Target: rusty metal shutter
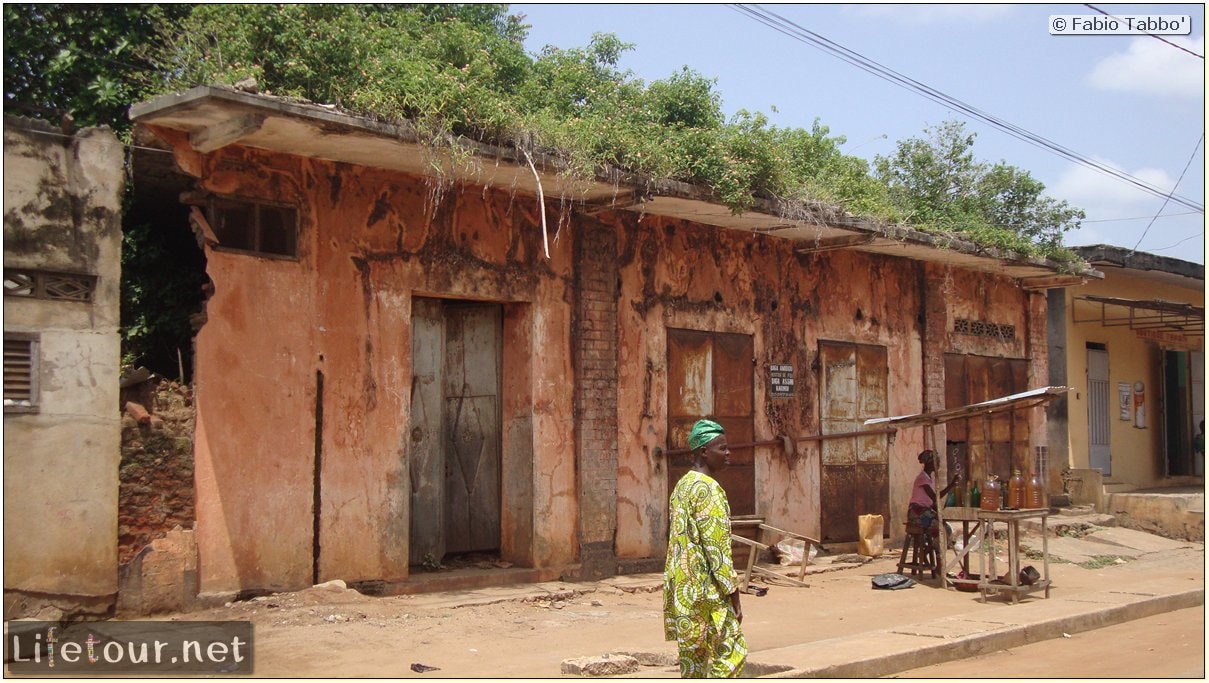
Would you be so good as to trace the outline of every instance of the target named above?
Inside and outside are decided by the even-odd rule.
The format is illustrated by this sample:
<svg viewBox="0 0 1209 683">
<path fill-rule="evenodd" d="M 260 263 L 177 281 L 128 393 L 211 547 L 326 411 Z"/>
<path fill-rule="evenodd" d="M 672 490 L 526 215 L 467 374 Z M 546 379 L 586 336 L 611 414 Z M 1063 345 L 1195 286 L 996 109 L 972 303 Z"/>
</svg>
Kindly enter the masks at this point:
<svg viewBox="0 0 1209 683">
<path fill-rule="evenodd" d="M 723 426 L 729 443 L 748 443 L 754 441 L 754 359 L 752 337 L 748 335 L 697 331 L 668 328 L 668 444 L 670 448 L 684 448 L 694 422 L 702 418 L 713 419 Z M 732 450 L 730 466 L 719 475 L 719 482 L 727 493 L 733 516 L 755 514 L 754 448 Z M 670 490 L 691 465 L 691 455 L 677 455 L 668 459 L 668 485 Z"/>
<path fill-rule="evenodd" d="M 858 516 L 862 514 L 881 514 L 886 525 L 889 521 L 888 458 L 887 440 L 884 435 L 826 440 L 822 442 L 821 529 L 823 541 L 848 542 L 858 539 Z M 888 360 L 886 347 L 836 342 L 819 342 L 820 386 L 820 427 L 823 435 L 859 431 L 864 420 L 887 414 Z"/>
</svg>

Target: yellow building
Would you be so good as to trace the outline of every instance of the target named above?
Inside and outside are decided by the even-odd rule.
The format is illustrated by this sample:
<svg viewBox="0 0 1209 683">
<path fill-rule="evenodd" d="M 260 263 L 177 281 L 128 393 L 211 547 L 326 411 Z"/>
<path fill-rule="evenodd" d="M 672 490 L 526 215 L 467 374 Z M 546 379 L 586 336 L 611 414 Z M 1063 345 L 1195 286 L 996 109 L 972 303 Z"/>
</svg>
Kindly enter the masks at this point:
<svg viewBox="0 0 1209 683">
<path fill-rule="evenodd" d="M 1101 480 L 1106 492 L 1203 484 L 1204 454 L 1194 454 L 1194 441 L 1204 419 L 1204 265 L 1110 246 L 1098 245 L 1073 249 L 1105 276 L 1081 287 L 1049 290 L 1049 335 L 1051 384 L 1070 386 L 1072 391 L 1049 407 L 1051 457 L 1064 462 L 1077 479 L 1085 471 L 1090 479 Z"/>
</svg>

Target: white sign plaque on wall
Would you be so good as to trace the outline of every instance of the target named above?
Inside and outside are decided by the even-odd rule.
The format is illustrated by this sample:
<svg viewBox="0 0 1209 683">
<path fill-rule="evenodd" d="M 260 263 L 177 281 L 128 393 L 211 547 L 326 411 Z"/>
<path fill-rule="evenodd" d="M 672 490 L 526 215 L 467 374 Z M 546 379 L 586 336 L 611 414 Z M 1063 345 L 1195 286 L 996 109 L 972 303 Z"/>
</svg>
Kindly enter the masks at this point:
<svg viewBox="0 0 1209 683">
<path fill-rule="evenodd" d="M 794 379 L 793 366 L 784 364 L 774 364 L 768 366 L 769 371 L 770 391 L 770 396 L 774 398 L 781 397 L 792 397 L 794 394 Z"/>
<path fill-rule="evenodd" d="M 1129 421 L 1133 419 L 1132 404 L 1132 384 L 1125 382 L 1118 382 L 1119 408 L 1119 419 L 1123 421 Z"/>
</svg>

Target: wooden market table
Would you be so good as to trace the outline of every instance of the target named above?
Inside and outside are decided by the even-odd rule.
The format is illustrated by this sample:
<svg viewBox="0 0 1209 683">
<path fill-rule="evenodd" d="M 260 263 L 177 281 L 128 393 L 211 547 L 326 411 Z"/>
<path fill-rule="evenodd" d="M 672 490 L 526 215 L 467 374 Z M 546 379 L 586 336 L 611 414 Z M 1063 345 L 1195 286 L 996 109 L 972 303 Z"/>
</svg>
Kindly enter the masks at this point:
<svg viewBox="0 0 1209 683">
<path fill-rule="evenodd" d="M 942 508 L 941 517 L 945 522 L 961 522 L 962 549 L 956 553 L 956 557 L 950 557 L 947 551 L 941 553 L 941 587 L 953 586 L 959 589 L 964 586 L 975 589 L 980 580 L 971 578 L 969 563 L 970 555 L 976 544 L 970 541 L 974 540 L 981 542 L 982 521 L 978 519 L 979 508 L 954 506 Z M 940 525 L 941 548 L 948 548 L 950 543 L 946 525 Z M 949 577 L 950 569 L 959 569 L 964 576 Z"/>
<path fill-rule="evenodd" d="M 1047 526 L 1048 508 L 1004 510 L 995 511 L 978 509 L 976 516 L 980 523 L 979 536 L 985 573 L 981 575 L 977 586 L 985 603 L 988 596 L 1009 593 L 1013 604 L 1017 603 L 1022 595 L 1043 590 L 1048 599 L 1051 582 L 1049 572 Z M 1020 584 L 1020 568 L 1019 523 L 1022 519 L 1041 518 L 1043 572 L 1040 578 L 1031 585 Z M 999 581 L 995 566 L 996 562 L 994 547 L 994 529 L 997 524 L 1005 524 L 1007 532 L 1008 569 L 1006 582 Z"/>
</svg>

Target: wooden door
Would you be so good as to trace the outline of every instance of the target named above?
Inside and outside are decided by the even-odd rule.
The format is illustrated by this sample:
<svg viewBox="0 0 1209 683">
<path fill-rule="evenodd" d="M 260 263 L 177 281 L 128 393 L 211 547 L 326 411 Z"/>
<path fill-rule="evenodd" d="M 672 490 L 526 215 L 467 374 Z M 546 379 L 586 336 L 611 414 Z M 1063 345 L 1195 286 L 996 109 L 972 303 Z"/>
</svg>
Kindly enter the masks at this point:
<svg viewBox="0 0 1209 683">
<path fill-rule="evenodd" d="M 411 484 L 409 526 L 409 564 L 420 565 L 427 558 L 437 562 L 445 555 L 444 526 L 444 456 L 442 423 L 443 403 L 441 375 L 444 355 L 444 328 L 443 307 L 439 300 L 415 298 L 412 304 L 412 362 L 413 366 L 409 439 L 409 471 Z"/>
<path fill-rule="evenodd" d="M 970 477 L 982 484 L 987 474 L 994 473 L 1003 481 L 1010 477 L 1014 468 L 1019 467 L 1027 476 L 1033 457 L 1029 449 L 1030 433 L 1026 411 L 1007 411 L 994 414 L 950 421 L 946 425 L 948 457 L 943 475 L 950 476 L 955 465 L 960 465 L 964 474 L 963 485 L 967 486 Z M 945 354 L 945 408 L 956 408 L 1027 391 L 1028 360 L 959 354 Z"/>
<path fill-rule="evenodd" d="M 752 339 L 750 335 L 705 332 L 668 328 L 668 448 L 685 448 L 693 423 L 702 418 L 710 418 L 724 427 L 729 444 L 754 442 L 754 372 Z M 754 470 L 754 448 L 731 450 L 730 465 L 717 478 L 727 493 L 732 515 L 750 515 L 755 513 Z M 691 465 L 691 455 L 669 457 L 668 470 L 668 493 Z"/>
<path fill-rule="evenodd" d="M 883 436 L 822 440 L 821 528 L 824 541 L 849 542 L 858 540 L 858 516 L 862 514 L 882 514 L 884 522 L 883 534 L 890 520 L 887 439 Z M 820 426 L 822 434 L 834 434 L 861 430 L 864 419 L 887 415 L 888 360 L 885 347 L 820 341 Z"/>
<path fill-rule="evenodd" d="M 409 562 L 419 565 L 429 556 L 438 561 L 448 553 L 498 550 L 500 543 L 501 495 L 501 442 L 500 403 L 502 311 L 498 305 L 416 298 L 413 304 L 412 335 L 413 380 L 410 443 L 411 504 Z"/>
<path fill-rule="evenodd" d="M 500 306 L 489 304 L 445 304 L 446 337 L 444 382 L 446 447 L 445 468 L 445 537 L 447 553 L 498 550 L 500 543 L 501 477 L 500 401 L 502 314 Z"/>
</svg>

